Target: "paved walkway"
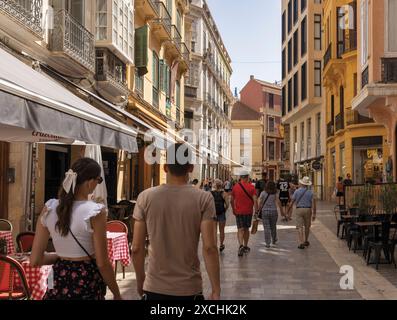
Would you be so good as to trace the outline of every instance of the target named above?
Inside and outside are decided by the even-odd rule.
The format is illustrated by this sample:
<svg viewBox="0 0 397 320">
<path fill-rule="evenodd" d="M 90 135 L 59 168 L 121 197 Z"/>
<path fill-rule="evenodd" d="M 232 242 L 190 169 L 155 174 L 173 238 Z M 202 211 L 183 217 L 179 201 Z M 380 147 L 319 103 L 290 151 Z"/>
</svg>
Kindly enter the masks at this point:
<svg viewBox="0 0 397 320">
<path fill-rule="evenodd" d="M 239 258 L 237 252 L 236 230 L 233 216 L 229 214 L 225 246 L 226 250 L 221 254 L 221 273 L 222 299 L 255 299 L 259 300 L 274 299 L 375 299 L 397 299 L 397 289 L 388 278 L 397 277 L 397 270 L 389 266 L 380 266 L 388 269 L 387 276 L 376 271 L 372 266 L 367 267 L 360 255 L 349 252 L 344 241 L 337 239 L 335 235 L 335 219 L 331 210 L 334 205 L 321 203 L 319 207 L 318 220 L 313 226 L 313 233 L 310 240 L 311 244 L 310 248 L 303 250 L 297 249 L 296 230 L 292 223 L 279 222 L 278 231 L 279 244 L 267 250 L 264 246 L 263 226 L 250 240 L 251 252 L 243 257 Z M 138 299 L 135 284 L 135 275 L 131 266 L 127 271 L 126 279 L 122 281 L 122 274 L 118 273 L 118 281 L 125 299 Z M 339 272 L 342 265 L 351 265 L 355 272 L 355 290 L 342 290 L 339 283 L 342 276 Z M 205 267 L 202 262 L 205 294 L 209 293 L 209 282 L 205 271 Z"/>
</svg>

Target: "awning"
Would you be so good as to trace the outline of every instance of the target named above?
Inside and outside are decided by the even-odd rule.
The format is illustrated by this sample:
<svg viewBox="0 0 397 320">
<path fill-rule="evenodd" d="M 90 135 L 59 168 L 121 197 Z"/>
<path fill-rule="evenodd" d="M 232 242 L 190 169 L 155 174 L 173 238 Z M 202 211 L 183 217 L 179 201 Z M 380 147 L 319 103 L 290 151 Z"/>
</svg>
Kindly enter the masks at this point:
<svg viewBox="0 0 397 320">
<path fill-rule="evenodd" d="M 7 141 L 2 133 L 11 127 L 26 129 L 26 142 L 31 142 L 32 131 L 38 133 L 44 139 L 46 135 L 50 142 L 57 138 L 78 140 L 107 147 L 124 150 L 130 152 L 138 152 L 136 137 L 138 133 L 132 128 L 125 125 L 89 104 L 46 75 L 34 70 L 4 50 L 0 48 L 0 129 L 0 140 Z M 24 131 L 18 131 L 20 135 Z"/>
</svg>

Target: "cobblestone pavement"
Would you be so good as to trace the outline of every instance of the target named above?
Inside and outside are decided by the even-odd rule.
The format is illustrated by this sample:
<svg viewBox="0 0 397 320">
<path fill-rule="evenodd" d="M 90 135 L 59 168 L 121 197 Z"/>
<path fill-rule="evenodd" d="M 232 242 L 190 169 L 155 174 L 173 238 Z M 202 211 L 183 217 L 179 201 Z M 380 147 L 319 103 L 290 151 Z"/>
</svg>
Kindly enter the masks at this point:
<svg viewBox="0 0 397 320">
<path fill-rule="evenodd" d="M 396 278 L 397 270 L 388 265 L 382 265 L 379 273 L 371 266 L 367 267 L 360 255 L 349 251 L 344 240 L 337 239 L 335 232 L 335 219 L 332 211 L 333 205 L 328 203 L 320 203 L 317 222 L 313 224 L 313 232 L 310 239 L 311 244 L 310 248 L 303 250 L 297 249 L 296 231 L 293 223 L 286 223 L 279 221 L 278 230 L 279 243 L 274 247 L 266 250 L 264 243 L 263 226 L 256 235 L 252 236 L 250 242 L 251 252 L 240 259 L 237 255 L 237 243 L 234 217 L 229 213 L 226 233 L 225 250 L 221 255 L 221 277 L 222 299 L 254 300 L 281 299 L 329 300 L 336 299 L 397 299 Z M 137 299 L 135 277 L 132 266 L 127 269 L 126 279 L 122 281 L 122 275 L 120 272 L 117 279 L 125 299 Z M 339 272 L 342 265 L 351 265 L 355 272 L 355 290 L 342 290 L 339 283 L 342 276 Z M 210 288 L 203 262 L 202 267 L 204 283 L 204 293 L 208 296 Z"/>
</svg>

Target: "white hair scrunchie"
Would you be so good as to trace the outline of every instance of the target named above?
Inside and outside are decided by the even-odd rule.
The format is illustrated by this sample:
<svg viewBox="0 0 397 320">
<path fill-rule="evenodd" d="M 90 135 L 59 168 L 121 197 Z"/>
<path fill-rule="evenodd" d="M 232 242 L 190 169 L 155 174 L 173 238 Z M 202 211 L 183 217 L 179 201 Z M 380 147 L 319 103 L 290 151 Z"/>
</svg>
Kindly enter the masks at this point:
<svg viewBox="0 0 397 320">
<path fill-rule="evenodd" d="M 62 185 L 65 192 L 68 194 L 72 188 L 73 193 L 74 193 L 77 179 L 77 173 L 70 169 L 69 171 L 65 173 L 65 178 Z"/>
</svg>

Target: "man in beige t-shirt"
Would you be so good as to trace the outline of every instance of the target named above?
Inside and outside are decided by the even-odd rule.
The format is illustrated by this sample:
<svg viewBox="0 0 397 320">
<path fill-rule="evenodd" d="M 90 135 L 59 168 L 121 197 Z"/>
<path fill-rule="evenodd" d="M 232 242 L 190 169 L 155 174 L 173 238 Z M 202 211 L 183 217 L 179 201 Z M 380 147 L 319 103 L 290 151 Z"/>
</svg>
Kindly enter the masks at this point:
<svg viewBox="0 0 397 320">
<path fill-rule="evenodd" d="M 202 237 L 203 255 L 212 288 L 210 299 L 219 299 L 220 295 L 219 257 L 216 244 L 215 229 L 216 225 L 214 219 L 216 215 L 214 200 L 211 194 L 197 189 L 188 183 L 189 173 L 193 172 L 193 165 L 166 164 L 164 168 L 167 174 L 167 184 L 146 190 L 139 195 L 134 212 L 135 223 L 133 245 L 133 259 L 137 280 L 137 291 L 145 300 L 163 300 L 182 299 L 186 300 L 203 299 L 203 291 L 198 252 L 198 247 L 201 233 Z M 144 270 L 145 248 L 145 241 L 147 235 L 149 239 L 149 262 L 146 275 Z M 185 144 L 176 144 L 174 149 L 187 148 Z"/>
</svg>

